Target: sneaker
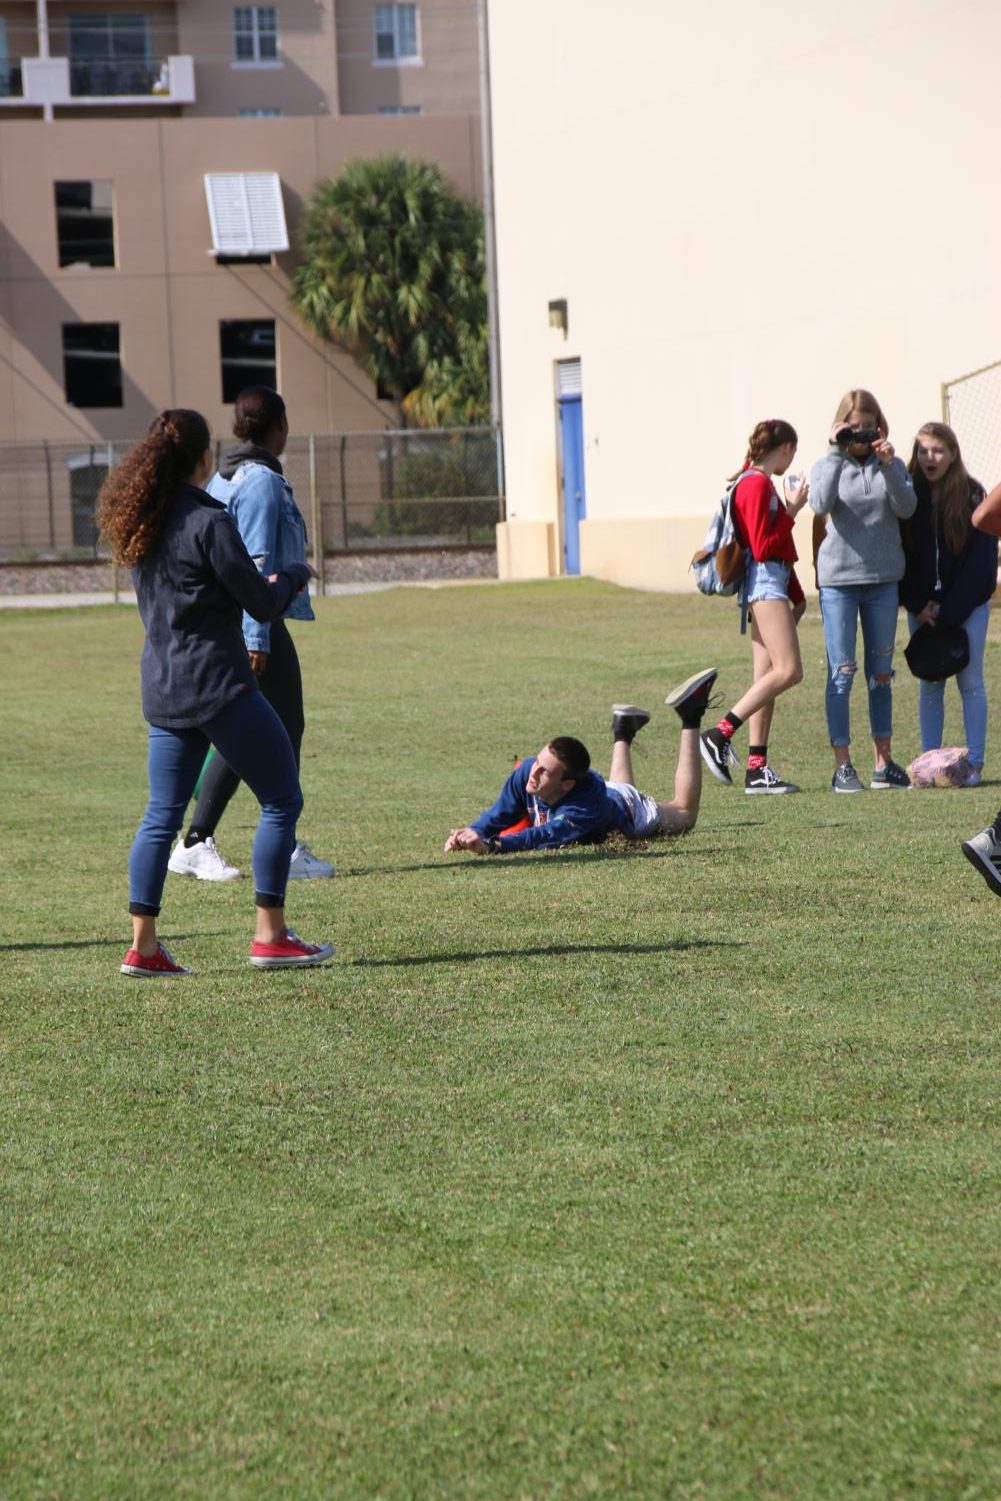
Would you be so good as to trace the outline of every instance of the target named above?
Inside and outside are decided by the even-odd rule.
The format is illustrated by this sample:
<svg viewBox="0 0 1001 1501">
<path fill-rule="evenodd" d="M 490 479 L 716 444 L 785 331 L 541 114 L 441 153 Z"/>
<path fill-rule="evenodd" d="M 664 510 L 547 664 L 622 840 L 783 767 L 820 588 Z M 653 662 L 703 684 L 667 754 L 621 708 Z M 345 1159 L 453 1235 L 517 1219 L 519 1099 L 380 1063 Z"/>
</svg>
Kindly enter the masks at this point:
<svg viewBox="0 0 1001 1501">
<path fill-rule="evenodd" d="M 328 878 L 334 876 L 335 870 L 333 865 L 315 856 L 306 844 L 297 841 L 290 862 L 288 879 L 309 879 Z"/>
<path fill-rule="evenodd" d="M 748 769 L 745 774 L 744 790 L 746 794 L 785 794 L 798 792 L 800 787 L 782 780 L 767 764 L 754 770 Z"/>
<path fill-rule="evenodd" d="M 304 967 L 320 965 L 330 960 L 336 951 L 332 944 L 313 945 L 303 941 L 291 928 L 286 928 L 283 938 L 276 943 L 252 942 L 250 964 L 260 968 Z"/>
<path fill-rule="evenodd" d="M 183 838 L 177 843 L 168 862 L 168 870 L 179 875 L 192 876 L 200 880 L 220 882 L 240 878 L 242 870 L 227 863 L 220 853 L 213 837 L 209 836 L 189 847 L 185 847 Z"/>
<path fill-rule="evenodd" d="M 983 876 L 989 886 L 996 894 L 1001 895 L 1001 842 L 995 836 L 993 828 L 989 827 L 972 839 L 962 843 L 961 848 L 965 856 Z"/>
<path fill-rule="evenodd" d="M 128 950 L 120 967 L 120 972 L 125 975 L 141 978 L 173 977 L 191 974 L 190 969 L 176 963 L 164 945 L 160 942 L 157 952 L 151 956 L 143 956 L 135 947 Z"/>
<path fill-rule="evenodd" d="M 875 769 L 870 783 L 870 789 L 877 790 L 892 788 L 907 790 L 911 788 L 912 784 L 907 772 L 891 759 L 884 767 Z"/>
<path fill-rule="evenodd" d="M 717 669 L 708 669 L 695 674 L 673 689 L 665 699 L 665 703 L 676 710 L 683 723 L 687 722 L 693 727 L 708 707 L 710 694 L 717 677 Z"/>
<path fill-rule="evenodd" d="M 837 793 L 862 793 L 865 789 L 854 768 L 849 761 L 835 769 L 831 784 L 832 790 Z"/>
<path fill-rule="evenodd" d="M 650 719 L 650 713 L 634 705 L 627 705 L 617 704 L 612 706 L 612 718 L 611 725 L 613 737 L 617 739 L 624 738 L 631 740 Z"/>
<path fill-rule="evenodd" d="M 739 765 L 737 758 L 729 742 L 715 729 L 701 733 L 699 740 L 702 757 L 714 777 L 726 786 L 733 786 L 732 779 L 729 769 L 730 765 Z"/>
<path fill-rule="evenodd" d="M 970 788 L 980 786 L 982 781 L 982 769 L 972 766 L 966 777 L 957 785 L 962 788 Z"/>
</svg>

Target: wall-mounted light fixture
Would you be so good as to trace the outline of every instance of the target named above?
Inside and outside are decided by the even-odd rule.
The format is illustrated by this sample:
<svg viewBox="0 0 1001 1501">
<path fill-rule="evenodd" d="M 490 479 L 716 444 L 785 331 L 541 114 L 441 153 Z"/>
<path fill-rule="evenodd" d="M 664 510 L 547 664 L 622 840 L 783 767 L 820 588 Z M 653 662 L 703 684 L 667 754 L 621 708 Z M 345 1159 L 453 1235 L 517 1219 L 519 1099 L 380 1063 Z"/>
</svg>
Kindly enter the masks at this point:
<svg viewBox="0 0 1001 1501">
<path fill-rule="evenodd" d="M 566 298 L 549 301 L 548 308 L 548 317 L 550 327 L 561 331 L 565 339 L 568 331 L 568 306 Z"/>
</svg>

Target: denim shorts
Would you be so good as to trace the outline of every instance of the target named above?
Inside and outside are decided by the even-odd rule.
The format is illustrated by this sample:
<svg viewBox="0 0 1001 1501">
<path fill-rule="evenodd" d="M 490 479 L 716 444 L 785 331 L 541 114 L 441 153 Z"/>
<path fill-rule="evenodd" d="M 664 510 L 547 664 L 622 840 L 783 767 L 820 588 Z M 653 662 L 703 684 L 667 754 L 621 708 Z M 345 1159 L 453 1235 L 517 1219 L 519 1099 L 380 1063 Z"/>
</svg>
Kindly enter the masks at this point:
<svg viewBox="0 0 1001 1501">
<path fill-rule="evenodd" d="M 791 567 L 791 563 L 778 561 L 759 561 L 750 560 L 746 576 L 747 596 L 747 604 L 765 600 L 787 600 Z"/>
</svg>

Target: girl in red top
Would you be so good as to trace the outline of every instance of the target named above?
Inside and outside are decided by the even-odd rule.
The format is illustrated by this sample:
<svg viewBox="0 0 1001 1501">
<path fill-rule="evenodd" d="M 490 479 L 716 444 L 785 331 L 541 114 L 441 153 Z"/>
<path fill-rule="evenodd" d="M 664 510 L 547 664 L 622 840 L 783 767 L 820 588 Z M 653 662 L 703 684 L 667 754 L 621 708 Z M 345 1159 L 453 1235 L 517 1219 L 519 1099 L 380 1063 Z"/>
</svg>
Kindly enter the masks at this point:
<svg viewBox="0 0 1001 1501">
<path fill-rule="evenodd" d="M 728 765 L 737 763 L 730 741 L 738 728 L 749 718 L 750 743 L 744 789 L 746 793 L 792 793 L 799 789 L 778 777 L 768 764 L 767 745 L 775 698 L 802 680 L 802 667 L 796 626 L 805 608 L 805 598 L 794 569 L 797 553 L 793 540 L 793 519 L 807 500 L 808 486 L 801 477 L 789 489 L 785 499 L 780 499 L 772 477 L 785 475 L 795 455 L 799 439 L 791 425 L 779 419 L 759 422 L 750 436 L 747 452 L 732 498 L 737 529 L 750 555 L 744 586 L 751 623 L 754 683 L 715 727 L 701 735 L 702 756 L 714 776 L 726 785 L 733 785 Z"/>
</svg>

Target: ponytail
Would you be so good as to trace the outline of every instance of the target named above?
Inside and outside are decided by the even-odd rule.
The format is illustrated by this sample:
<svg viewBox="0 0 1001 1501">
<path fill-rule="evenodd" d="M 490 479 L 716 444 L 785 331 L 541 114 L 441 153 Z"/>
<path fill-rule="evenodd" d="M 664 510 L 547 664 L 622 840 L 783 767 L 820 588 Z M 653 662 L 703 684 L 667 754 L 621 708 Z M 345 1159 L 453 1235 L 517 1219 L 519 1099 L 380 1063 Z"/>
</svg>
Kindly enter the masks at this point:
<svg viewBox="0 0 1001 1501">
<path fill-rule="evenodd" d="M 757 423 L 749 437 L 744 461 L 740 469 L 730 476 L 731 484 L 747 468 L 760 462 L 770 451 L 789 443 L 798 444 L 798 435 L 790 423 L 780 419 L 768 419 Z"/>
</svg>

